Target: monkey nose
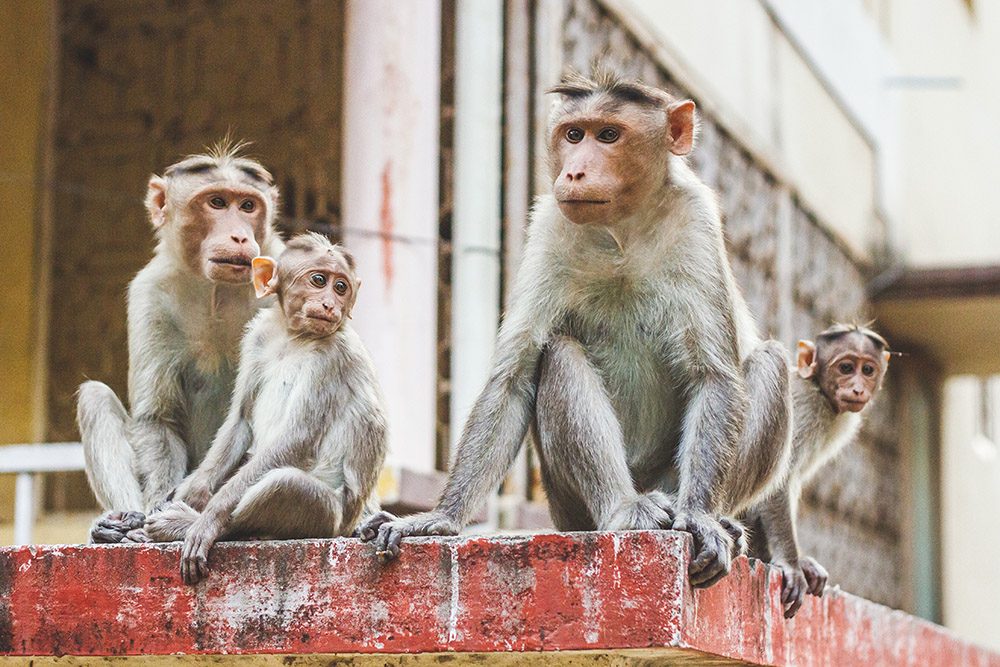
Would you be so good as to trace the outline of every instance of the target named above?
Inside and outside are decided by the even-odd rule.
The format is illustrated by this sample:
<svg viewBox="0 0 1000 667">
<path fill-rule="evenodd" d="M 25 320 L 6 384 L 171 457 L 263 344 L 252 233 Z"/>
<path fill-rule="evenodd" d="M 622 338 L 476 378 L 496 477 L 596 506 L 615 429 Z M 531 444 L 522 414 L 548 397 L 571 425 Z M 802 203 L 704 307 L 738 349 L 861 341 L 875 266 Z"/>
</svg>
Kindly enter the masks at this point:
<svg viewBox="0 0 1000 667">
<path fill-rule="evenodd" d="M 245 235 L 240 235 L 232 234 L 231 239 L 236 243 L 241 245 L 248 242 L 249 237 Z"/>
<path fill-rule="evenodd" d="M 585 172 L 582 171 L 578 172 L 567 172 L 566 176 L 569 181 L 576 181 L 581 180 L 585 177 Z"/>
</svg>

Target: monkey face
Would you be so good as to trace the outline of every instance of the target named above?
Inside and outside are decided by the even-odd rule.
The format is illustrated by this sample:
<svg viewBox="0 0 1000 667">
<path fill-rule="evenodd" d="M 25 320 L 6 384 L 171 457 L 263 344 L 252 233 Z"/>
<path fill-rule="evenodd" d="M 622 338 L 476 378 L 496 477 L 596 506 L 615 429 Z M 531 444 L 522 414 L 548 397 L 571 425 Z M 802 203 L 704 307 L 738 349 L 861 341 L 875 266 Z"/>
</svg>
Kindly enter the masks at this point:
<svg viewBox="0 0 1000 667">
<path fill-rule="evenodd" d="M 286 252 L 281 257 L 282 268 L 277 288 L 288 329 L 293 335 L 311 338 L 321 338 L 334 334 L 350 315 L 360 283 L 342 256 L 332 250 L 320 250 L 306 253 L 299 251 Z"/>
<path fill-rule="evenodd" d="M 649 199 L 661 189 L 667 174 L 667 153 L 683 154 L 689 150 L 693 119 L 693 103 L 686 103 L 676 109 L 598 97 L 580 106 L 571 106 L 554 125 L 550 141 L 550 173 L 553 179 L 553 193 L 564 216 L 576 224 L 611 224 L 624 220 L 649 207 Z"/>
<path fill-rule="evenodd" d="M 230 158 L 222 162 L 210 156 L 194 156 L 168 168 L 163 178 L 154 177 L 150 180 L 146 203 L 154 226 L 171 251 L 193 272 L 215 282 L 242 284 L 250 282 L 252 276 L 251 261 L 260 254 L 260 245 L 270 232 L 278 191 L 270 182 L 270 175 L 253 161 L 241 158 Z"/>
<path fill-rule="evenodd" d="M 879 388 L 887 365 L 888 353 L 881 349 L 864 333 L 856 331 L 830 340 L 820 339 L 816 345 L 806 341 L 799 341 L 799 373 L 804 377 L 814 377 L 821 390 L 836 413 L 862 411 Z"/>
</svg>

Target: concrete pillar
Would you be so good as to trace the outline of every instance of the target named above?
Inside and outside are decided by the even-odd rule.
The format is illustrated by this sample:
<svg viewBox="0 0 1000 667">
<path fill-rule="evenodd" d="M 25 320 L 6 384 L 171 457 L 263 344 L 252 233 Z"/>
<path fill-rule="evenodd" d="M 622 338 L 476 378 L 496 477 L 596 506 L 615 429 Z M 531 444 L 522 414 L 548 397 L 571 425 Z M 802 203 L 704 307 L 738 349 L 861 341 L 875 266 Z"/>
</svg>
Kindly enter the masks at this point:
<svg viewBox="0 0 1000 667">
<path fill-rule="evenodd" d="M 419 471 L 434 470 L 438 208 L 440 33 L 440 5 L 438 1 L 396 2 L 389 0 L 350 0 L 346 12 L 343 134 L 342 209 L 345 243 L 357 256 L 362 283 L 352 321 L 372 354 L 386 395 L 391 422 L 391 462 Z"/>
<path fill-rule="evenodd" d="M 456 8 L 455 107 L 454 134 L 454 186 L 452 296 L 451 402 L 450 408 L 452 457 L 472 405 L 487 380 L 498 324 L 500 286 L 501 144 L 503 7 L 501 0 L 458 0 Z"/>
</svg>

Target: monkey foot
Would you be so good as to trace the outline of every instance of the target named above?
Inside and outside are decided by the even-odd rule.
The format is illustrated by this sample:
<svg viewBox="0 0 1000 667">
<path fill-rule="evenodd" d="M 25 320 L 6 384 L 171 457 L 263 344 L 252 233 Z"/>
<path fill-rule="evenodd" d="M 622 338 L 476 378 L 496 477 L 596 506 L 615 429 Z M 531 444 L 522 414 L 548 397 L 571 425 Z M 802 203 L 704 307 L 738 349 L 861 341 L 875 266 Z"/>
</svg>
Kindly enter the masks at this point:
<svg viewBox="0 0 1000 667">
<path fill-rule="evenodd" d="M 688 532 L 693 536 L 691 561 L 689 568 L 689 575 L 692 586 L 699 588 L 707 588 L 718 582 L 729 572 L 732 560 L 733 540 L 729 533 L 720 522 L 707 513 L 679 512 L 673 523 L 673 530 Z"/>
<path fill-rule="evenodd" d="M 730 517 L 719 517 L 719 522 L 733 540 L 732 558 L 734 559 L 747 553 L 749 546 L 746 530 L 744 526 L 738 521 Z"/>
<path fill-rule="evenodd" d="M 384 563 L 399 556 L 401 537 L 431 535 L 456 535 L 459 531 L 459 527 L 450 517 L 438 512 L 428 512 L 407 517 L 401 519 L 388 512 L 380 511 L 361 526 L 358 532 L 362 542 L 374 542 L 378 561 Z"/>
<path fill-rule="evenodd" d="M 91 528 L 90 543 L 118 543 L 136 541 L 129 538 L 129 533 L 143 528 L 146 518 L 143 513 L 135 511 L 111 511 L 97 518 Z"/>
<path fill-rule="evenodd" d="M 828 572 L 813 558 L 806 556 L 799 559 L 799 564 L 808 586 L 807 592 L 818 597 L 822 597 L 828 578 Z"/>
</svg>

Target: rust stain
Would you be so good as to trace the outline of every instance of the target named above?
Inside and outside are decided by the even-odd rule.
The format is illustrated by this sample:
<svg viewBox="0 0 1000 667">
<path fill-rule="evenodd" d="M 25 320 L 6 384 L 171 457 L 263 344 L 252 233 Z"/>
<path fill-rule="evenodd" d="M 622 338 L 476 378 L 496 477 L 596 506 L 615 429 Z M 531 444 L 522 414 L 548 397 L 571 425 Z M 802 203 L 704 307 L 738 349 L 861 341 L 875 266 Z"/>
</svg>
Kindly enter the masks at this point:
<svg viewBox="0 0 1000 667">
<path fill-rule="evenodd" d="M 391 201 L 391 161 L 385 163 L 382 173 L 382 202 L 380 214 L 380 232 L 382 237 L 383 255 L 383 271 L 385 276 L 387 292 L 391 285 L 393 273 L 392 248 L 392 235 L 394 227 L 394 222 Z"/>
</svg>

